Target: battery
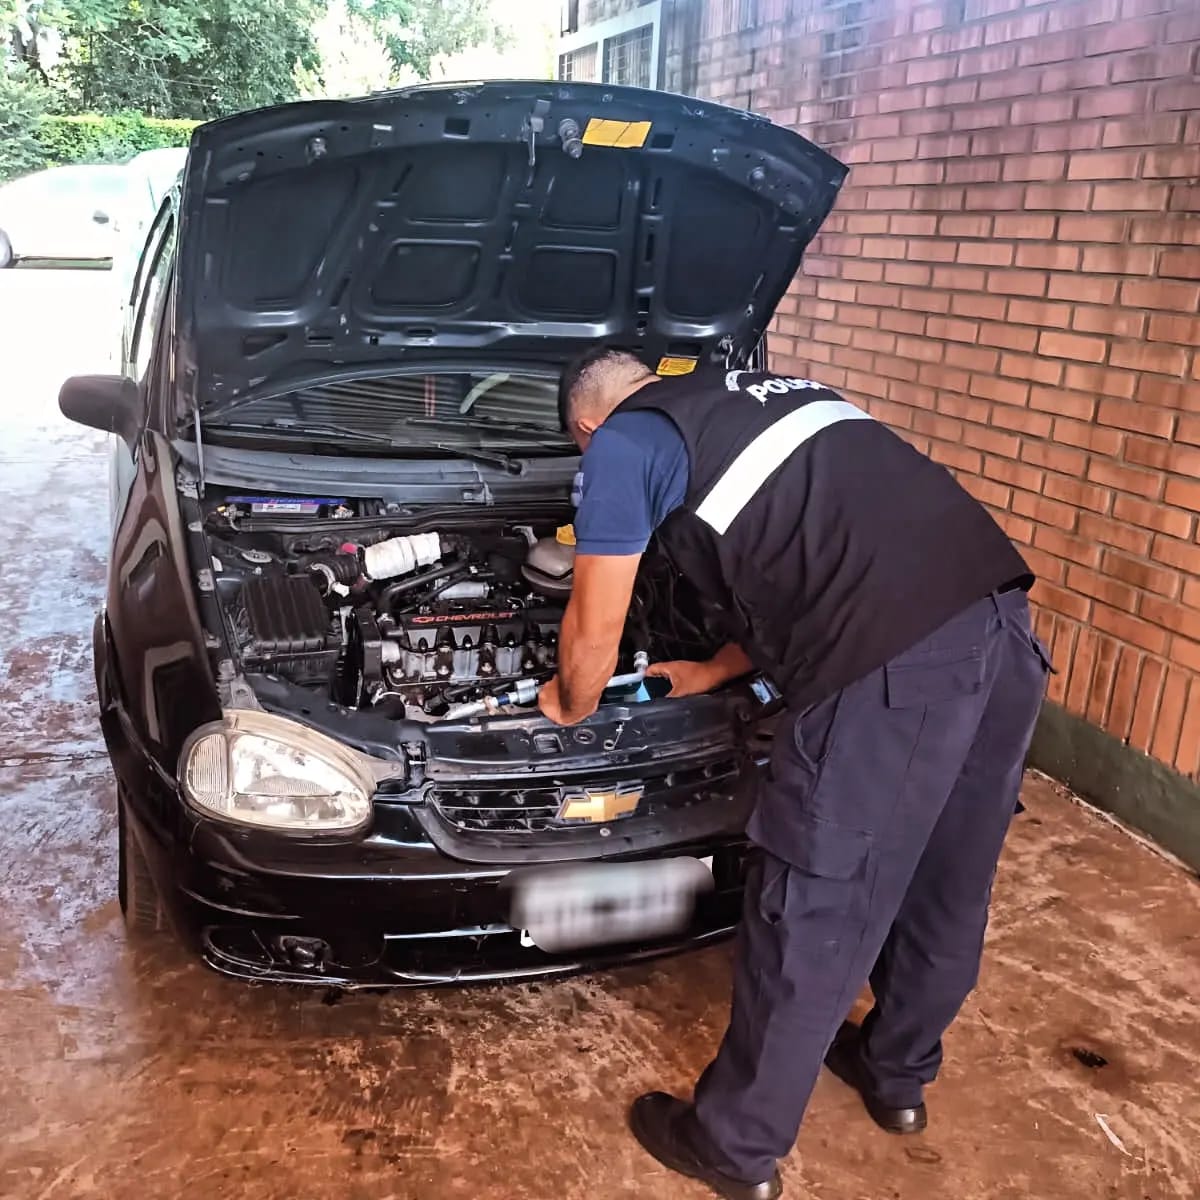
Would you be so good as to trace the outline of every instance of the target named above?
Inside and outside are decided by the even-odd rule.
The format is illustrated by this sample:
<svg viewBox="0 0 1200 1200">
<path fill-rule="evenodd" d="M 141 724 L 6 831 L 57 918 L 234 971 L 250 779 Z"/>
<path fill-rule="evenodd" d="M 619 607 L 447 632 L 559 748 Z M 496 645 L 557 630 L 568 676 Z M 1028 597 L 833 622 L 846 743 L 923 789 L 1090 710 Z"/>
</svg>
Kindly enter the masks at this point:
<svg viewBox="0 0 1200 1200">
<path fill-rule="evenodd" d="M 338 498 L 250 496 L 233 496 L 227 498 L 227 503 L 247 507 L 252 515 L 280 515 L 327 516 L 346 506 L 346 500 Z"/>
</svg>

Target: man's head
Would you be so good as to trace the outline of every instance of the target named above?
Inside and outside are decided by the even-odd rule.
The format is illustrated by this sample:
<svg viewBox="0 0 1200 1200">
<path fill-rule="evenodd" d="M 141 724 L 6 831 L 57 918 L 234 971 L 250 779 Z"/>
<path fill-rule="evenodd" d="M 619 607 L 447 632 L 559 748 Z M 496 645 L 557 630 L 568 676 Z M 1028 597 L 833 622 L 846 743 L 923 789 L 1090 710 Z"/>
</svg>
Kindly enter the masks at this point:
<svg viewBox="0 0 1200 1200">
<path fill-rule="evenodd" d="M 657 381 L 658 377 L 635 355 L 628 351 L 601 346 L 590 351 L 569 365 L 561 377 L 558 396 L 559 414 L 563 428 L 582 450 L 586 448 L 594 432 L 623 401 L 646 384 Z"/>
</svg>

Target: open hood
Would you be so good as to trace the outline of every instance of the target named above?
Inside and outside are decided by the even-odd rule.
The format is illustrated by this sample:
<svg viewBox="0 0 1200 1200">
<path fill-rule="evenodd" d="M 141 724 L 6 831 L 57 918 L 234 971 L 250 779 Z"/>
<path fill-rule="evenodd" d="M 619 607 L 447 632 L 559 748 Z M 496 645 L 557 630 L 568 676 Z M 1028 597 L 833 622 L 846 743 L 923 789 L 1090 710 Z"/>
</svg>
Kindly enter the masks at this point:
<svg viewBox="0 0 1200 1200">
<path fill-rule="evenodd" d="M 739 363 L 753 350 L 834 200 L 847 169 L 804 138 L 753 114 L 661 92 L 549 81 L 416 87 L 353 101 L 316 101 L 262 110 L 205 125 L 194 133 L 182 194 L 177 287 L 178 378 L 201 413 L 227 408 L 250 396 L 276 392 L 362 367 L 371 370 L 442 358 L 561 362 L 598 339 L 638 349 L 650 360 L 711 358 Z"/>
</svg>

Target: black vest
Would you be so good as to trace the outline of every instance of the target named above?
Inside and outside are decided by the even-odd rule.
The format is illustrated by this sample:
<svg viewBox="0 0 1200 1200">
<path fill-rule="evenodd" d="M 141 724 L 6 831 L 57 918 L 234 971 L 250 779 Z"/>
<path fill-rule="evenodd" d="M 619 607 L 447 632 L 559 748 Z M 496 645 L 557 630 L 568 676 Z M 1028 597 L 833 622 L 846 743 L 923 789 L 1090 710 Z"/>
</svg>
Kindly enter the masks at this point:
<svg viewBox="0 0 1200 1200">
<path fill-rule="evenodd" d="M 616 411 L 657 410 L 674 422 L 685 442 L 691 471 L 686 501 L 657 531 L 660 544 L 676 568 L 730 619 L 729 634 L 779 686 L 792 707 L 809 706 L 876 669 L 991 592 L 1034 582 L 1027 564 L 987 511 L 944 469 L 832 391 L 810 381 L 750 372 L 704 373 L 645 385 Z"/>
</svg>

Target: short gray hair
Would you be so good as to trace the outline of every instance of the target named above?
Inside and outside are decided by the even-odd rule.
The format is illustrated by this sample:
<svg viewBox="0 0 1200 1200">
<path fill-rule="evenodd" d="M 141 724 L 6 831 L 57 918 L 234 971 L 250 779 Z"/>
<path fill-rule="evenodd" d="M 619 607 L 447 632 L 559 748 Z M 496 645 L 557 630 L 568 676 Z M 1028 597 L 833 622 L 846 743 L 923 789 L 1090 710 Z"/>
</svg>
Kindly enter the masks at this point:
<svg viewBox="0 0 1200 1200">
<path fill-rule="evenodd" d="M 558 395 L 559 418 L 563 430 L 569 432 L 572 419 L 588 394 L 596 391 L 610 381 L 631 382 L 653 374 L 643 361 L 631 351 L 615 347 L 601 346 L 588 351 L 568 365 L 561 376 Z"/>
</svg>

